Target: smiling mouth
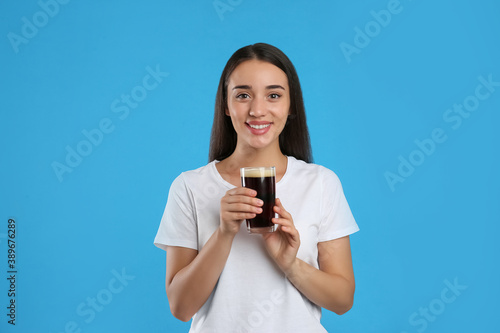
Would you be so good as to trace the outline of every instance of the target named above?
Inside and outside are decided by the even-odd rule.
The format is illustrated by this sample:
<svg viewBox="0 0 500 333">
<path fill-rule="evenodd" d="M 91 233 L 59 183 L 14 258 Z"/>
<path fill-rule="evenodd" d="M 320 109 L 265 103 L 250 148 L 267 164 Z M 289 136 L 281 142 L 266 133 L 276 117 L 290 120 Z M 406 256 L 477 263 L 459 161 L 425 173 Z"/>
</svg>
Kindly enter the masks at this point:
<svg viewBox="0 0 500 333">
<path fill-rule="evenodd" d="M 269 124 L 261 125 L 256 125 L 248 124 L 251 128 L 256 129 L 263 129 L 268 127 L 272 124 L 270 122 Z"/>
</svg>

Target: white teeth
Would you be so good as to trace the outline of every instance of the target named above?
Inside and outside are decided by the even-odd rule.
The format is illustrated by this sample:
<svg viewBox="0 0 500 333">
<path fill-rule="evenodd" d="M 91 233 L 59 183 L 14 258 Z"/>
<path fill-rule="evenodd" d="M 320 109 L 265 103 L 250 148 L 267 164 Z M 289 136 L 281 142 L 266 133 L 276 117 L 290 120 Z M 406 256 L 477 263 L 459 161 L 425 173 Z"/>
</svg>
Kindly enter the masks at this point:
<svg viewBox="0 0 500 333">
<path fill-rule="evenodd" d="M 255 125 L 249 124 L 250 127 L 256 129 L 263 129 L 268 127 L 272 124 L 268 123 L 270 124 L 262 125 Z"/>
</svg>

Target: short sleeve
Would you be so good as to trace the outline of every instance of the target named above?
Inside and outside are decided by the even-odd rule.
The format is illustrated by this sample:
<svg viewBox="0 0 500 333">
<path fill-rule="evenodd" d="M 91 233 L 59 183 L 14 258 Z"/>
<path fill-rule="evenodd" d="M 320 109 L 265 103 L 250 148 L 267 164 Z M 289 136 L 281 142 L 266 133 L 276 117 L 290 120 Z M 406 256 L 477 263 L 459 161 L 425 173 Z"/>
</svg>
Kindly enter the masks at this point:
<svg viewBox="0 0 500 333">
<path fill-rule="evenodd" d="M 184 175 L 180 174 L 173 182 L 170 188 L 167 203 L 154 241 L 154 245 L 164 250 L 169 246 L 175 246 L 191 248 L 198 250 L 197 226 L 194 201 L 191 192 L 185 182 Z"/>
<path fill-rule="evenodd" d="M 340 180 L 334 172 L 326 168 L 322 168 L 321 173 L 323 178 L 322 185 L 323 183 L 321 209 L 321 218 L 318 241 L 320 242 L 327 241 L 343 237 L 351 234 L 359 230 L 359 228 L 355 220 L 345 197 Z"/>
</svg>

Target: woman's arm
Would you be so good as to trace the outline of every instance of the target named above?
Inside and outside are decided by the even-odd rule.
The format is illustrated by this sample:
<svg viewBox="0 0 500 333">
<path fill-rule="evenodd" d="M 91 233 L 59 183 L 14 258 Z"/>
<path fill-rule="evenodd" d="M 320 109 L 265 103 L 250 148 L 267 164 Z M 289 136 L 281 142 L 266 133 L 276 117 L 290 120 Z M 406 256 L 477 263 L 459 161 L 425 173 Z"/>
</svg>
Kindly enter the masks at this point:
<svg viewBox="0 0 500 333">
<path fill-rule="evenodd" d="M 355 288 L 355 283 L 352 265 L 349 236 L 346 236 L 341 238 L 325 242 L 318 243 L 318 253 L 319 269 L 316 268 L 297 258 L 286 273 L 288 278 L 295 287 L 310 300 L 316 304 L 340 315 L 350 310 L 353 304 L 353 300 Z"/>
<path fill-rule="evenodd" d="M 232 238 L 224 235 L 217 229 L 207 242 L 200 252 L 196 250 L 187 248 L 167 246 L 166 291 L 171 311 L 174 316 L 183 321 L 188 321 L 198 311 L 208 298 L 214 287 L 226 262 L 232 243 Z"/>
<path fill-rule="evenodd" d="M 275 212 L 279 214 L 279 218 L 274 218 L 273 222 L 279 225 L 278 230 L 271 234 L 265 235 L 264 238 L 268 252 L 293 285 L 313 303 L 339 314 L 347 312 L 352 306 L 355 287 L 350 248 L 349 236 L 325 242 L 318 243 L 318 252 L 319 270 L 296 257 L 300 244 L 300 236 L 293 223 L 292 216 L 282 206 L 281 201 L 277 198 Z"/>
<path fill-rule="evenodd" d="M 240 227 L 241 222 L 245 219 L 255 217 L 256 213 L 260 213 L 262 203 L 259 199 L 255 198 L 256 192 L 247 188 L 239 187 L 228 191 L 221 200 L 220 217 L 220 225 L 200 251 L 187 248 L 171 246 L 167 246 L 166 279 L 166 291 L 171 311 L 174 316 L 183 321 L 189 321 L 207 300 L 216 284 L 228 258 L 233 239 Z"/>
</svg>

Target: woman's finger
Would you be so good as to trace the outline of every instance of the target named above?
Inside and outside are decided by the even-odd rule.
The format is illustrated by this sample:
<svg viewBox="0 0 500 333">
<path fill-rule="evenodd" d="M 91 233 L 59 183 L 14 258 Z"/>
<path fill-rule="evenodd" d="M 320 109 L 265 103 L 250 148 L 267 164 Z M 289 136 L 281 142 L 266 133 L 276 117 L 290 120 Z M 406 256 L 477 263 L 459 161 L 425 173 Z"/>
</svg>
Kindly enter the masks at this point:
<svg viewBox="0 0 500 333">
<path fill-rule="evenodd" d="M 281 226 L 286 227 L 294 228 L 294 226 L 292 222 L 288 219 L 281 217 L 274 217 L 276 218 L 272 218 L 272 222 Z"/>
<path fill-rule="evenodd" d="M 231 195 L 229 196 L 240 195 L 255 197 L 257 194 L 258 193 L 254 190 L 249 188 L 241 187 L 237 187 L 227 191 L 226 194 Z"/>
<path fill-rule="evenodd" d="M 278 225 L 283 231 L 287 231 L 287 233 L 298 233 L 298 232 L 294 225 L 289 219 L 281 218 L 274 218 L 273 217 L 272 222 Z"/>
<path fill-rule="evenodd" d="M 282 204 L 280 199 L 276 197 L 274 211 L 284 218 L 290 219 L 292 222 L 293 224 L 293 220 L 291 214 L 287 211 L 285 209 Z"/>
<path fill-rule="evenodd" d="M 239 202 L 235 202 L 237 203 L 227 203 L 224 207 L 225 210 L 229 212 L 250 212 L 258 214 L 262 213 L 262 209 L 261 207 L 243 203 Z"/>
<path fill-rule="evenodd" d="M 235 203 L 244 203 L 250 205 L 259 207 L 263 205 L 263 201 L 257 198 L 247 196 L 243 195 L 230 195 L 223 198 L 226 203 L 232 204 Z"/>
<path fill-rule="evenodd" d="M 243 212 L 231 212 L 227 214 L 228 221 L 229 220 L 234 221 L 238 221 L 242 220 L 255 218 L 256 214 L 255 213 Z"/>
<path fill-rule="evenodd" d="M 277 224 L 278 225 L 278 229 L 276 230 L 281 230 L 282 233 L 286 234 L 286 237 L 292 246 L 296 245 L 299 241 L 300 240 L 300 236 L 298 231 L 293 224 L 291 224 L 289 220 L 281 218 L 273 218 L 273 223 Z"/>
</svg>

